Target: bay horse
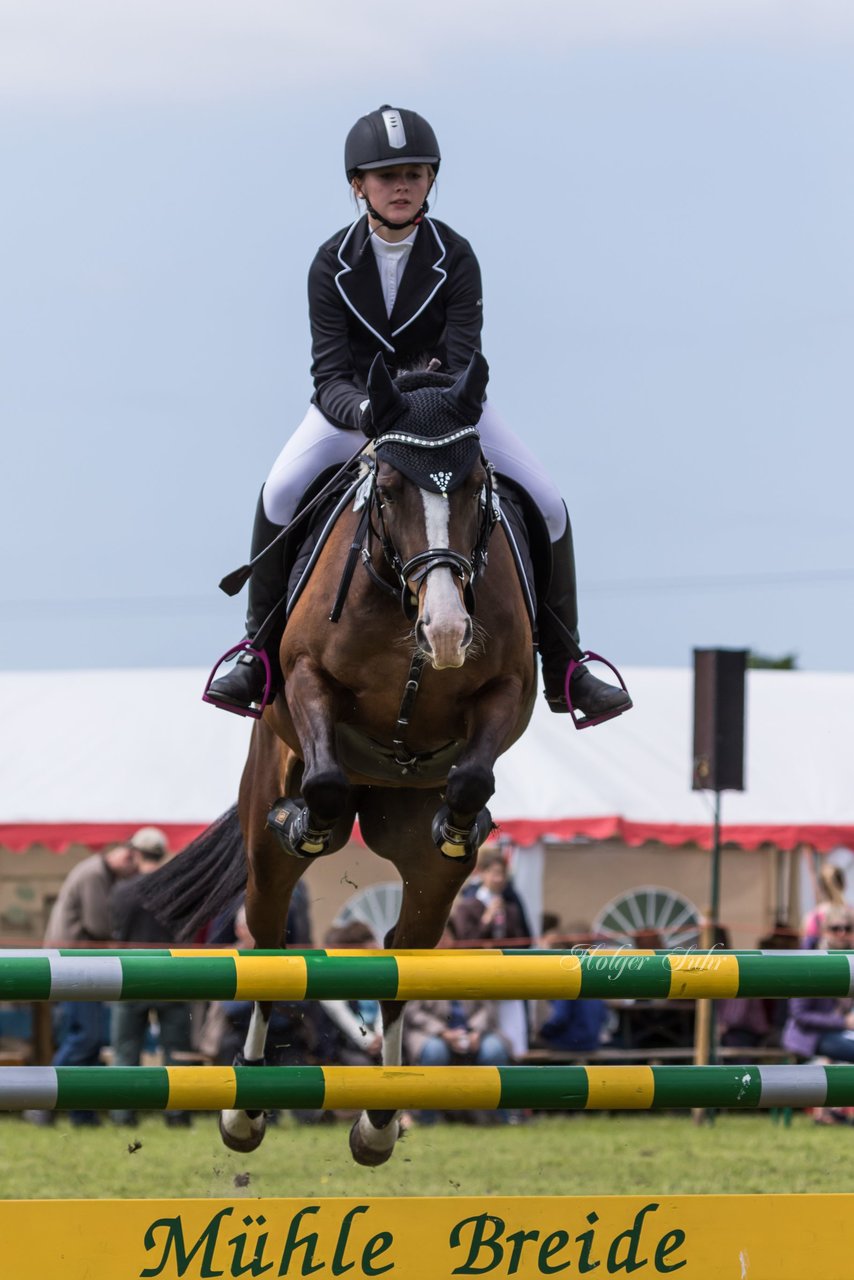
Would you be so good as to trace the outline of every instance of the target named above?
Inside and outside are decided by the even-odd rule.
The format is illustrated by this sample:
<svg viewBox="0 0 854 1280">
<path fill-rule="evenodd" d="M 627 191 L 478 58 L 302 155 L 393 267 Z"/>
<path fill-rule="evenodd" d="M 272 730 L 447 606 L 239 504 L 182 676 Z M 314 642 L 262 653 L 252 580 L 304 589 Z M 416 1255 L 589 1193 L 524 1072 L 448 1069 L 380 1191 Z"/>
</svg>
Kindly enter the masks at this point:
<svg viewBox="0 0 854 1280">
<path fill-rule="evenodd" d="M 522 735 L 531 716 L 536 688 L 532 626 L 488 462 L 482 455 L 477 427 L 488 378 L 487 361 L 477 352 L 459 379 L 428 371 L 406 374 L 393 382 L 381 356 L 375 360 L 368 382 L 372 438 L 353 500 L 341 511 L 287 620 L 279 655 L 285 686 L 254 725 L 237 806 L 149 881 L 161 887 L 148 901 L 165 925 L 195 927 L 246 884 L 246 921 L 258 949 L 281 948 L 292 890 L 312 859 L 342 849 L 357 819 L 366 845 L 397 868 L 404 886 L 399 918 L 383 944 L 393 949 L 433 948 L 441 938 L 450 909 L 492 824 L 487 804 L 494 791 L 494 761 Z M 351 1130 L 350 1147 L 356 1162 L 376 1166 L 389 1158 L 398 1135 L 398 1112 L 363 1112 Z M 228 1111 L 220 1117 L 221 1138 L 233 1150 L 253 1151 L 264 1137 L 264 1112 Z M 382 1001 L 383 1064 L 402 1062 L 402 1002 Z M 271 1004 L 256 1003 L 240 1064 L 261 1064 Z"/>
</svg>

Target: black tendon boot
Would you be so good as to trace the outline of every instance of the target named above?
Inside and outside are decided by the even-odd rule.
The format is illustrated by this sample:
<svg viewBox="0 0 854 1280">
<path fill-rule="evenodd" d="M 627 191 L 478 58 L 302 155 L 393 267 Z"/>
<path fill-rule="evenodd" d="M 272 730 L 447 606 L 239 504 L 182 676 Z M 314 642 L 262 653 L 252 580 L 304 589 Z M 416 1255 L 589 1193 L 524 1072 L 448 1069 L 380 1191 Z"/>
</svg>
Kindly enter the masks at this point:
<svg viewBox="0 0 854 1280">
<path fill-rule="evenodd" d="M 571 527 L 567 516 L 566 528 L 561 538 L 552 544 L 552 573 L 548 590 L 539 607 L 537 621 L 546 702 L 554 713 L 565 713 L 569 710 L 565 694 L 566 671 L 571 660 L 583 657 L 578 638 L 578 615 L 575 566 Z M 624 689 L 610 685 L 594 676 L 586 666 L 582 665 L 575 669 L 571 678 L 571 695 L 573 707 L 585 720 L 608 716 L 627 710 L 632 706 L 631 698 Z"/>
<path fill-rule="evenodd" d="M 275 648 L 282 629 L 271 616 L 283 603 L 287 587 L 284 550 L 280 544 L 257 562 L 249 576 L 246 633 L 248 638 L 253 641 L 263 626 L 265 633 L 255 647 L 263 647 L 271 660 L 271 666 L 275 674 L 278 660 Z M 207 692 L 208 699 L 229 709 L 247 710 L 261 701 L 265 690 L 266 674 L 262 660 L 250 654 L 243 652 L 230 672 L 212 682 Z M 281 527 L 270 522 L 263 511 L 263 490 L 258 502 L 252 534 L 251 557 L 258 555 L 280 532 Z"/>
</svg>

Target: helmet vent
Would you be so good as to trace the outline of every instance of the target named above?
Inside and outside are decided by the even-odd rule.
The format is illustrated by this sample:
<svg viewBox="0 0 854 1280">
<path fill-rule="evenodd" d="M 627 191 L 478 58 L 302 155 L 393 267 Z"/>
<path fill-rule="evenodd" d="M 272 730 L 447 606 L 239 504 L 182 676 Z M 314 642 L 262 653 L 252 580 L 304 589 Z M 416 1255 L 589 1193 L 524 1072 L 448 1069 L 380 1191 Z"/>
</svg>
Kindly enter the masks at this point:
<svg viewBox="0 0 854 1280">
<path fill-rule="evenodd" d="M 406 135 L 402 119 L 398 111 L 391 109 L 384 109 L 381 114 L 385 126 L 389 147 L 396 149 L 404 148 L 407 144 Z"/>
</svg>

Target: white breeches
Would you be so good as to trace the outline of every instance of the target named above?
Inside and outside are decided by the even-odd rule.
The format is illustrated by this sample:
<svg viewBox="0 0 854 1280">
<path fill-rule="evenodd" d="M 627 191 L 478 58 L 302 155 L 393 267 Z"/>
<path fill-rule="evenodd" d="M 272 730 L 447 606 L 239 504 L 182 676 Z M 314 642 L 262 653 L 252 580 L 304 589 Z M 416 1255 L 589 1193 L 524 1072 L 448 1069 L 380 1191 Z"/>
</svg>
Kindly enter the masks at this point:
<svg viewBox="0 0 854 1280">
<path fill-rule="evenodd" d="M 324 469 L 344 464 L 367 439 L 356 430 L 343 430 L 330 423 L 315 405 L 310 405 L 306 416 L 287 442 L 275 462 L 266 481 L 263 494 L 265 514 L 274 524 L 285 525 L 293 519 L 298 503 L 309 486 Z M 552 541 L 558 541 L 566 526 L 566 512 L 561 495 L 543 466 L 502 420 L 488 401 L 478 424 L 485 455 L 499 473 L 518 483 L 531 497 L 543 515 Z"/>
</svg>

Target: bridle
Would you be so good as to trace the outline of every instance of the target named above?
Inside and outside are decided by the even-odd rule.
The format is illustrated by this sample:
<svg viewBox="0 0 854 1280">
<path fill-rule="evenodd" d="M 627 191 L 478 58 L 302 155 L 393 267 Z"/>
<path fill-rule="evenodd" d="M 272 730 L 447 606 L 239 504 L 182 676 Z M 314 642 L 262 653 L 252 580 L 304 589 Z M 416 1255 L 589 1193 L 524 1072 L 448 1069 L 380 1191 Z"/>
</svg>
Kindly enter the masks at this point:
<svg viewBox="0 0 854 1280">
<path fill-rule="evenodd" d="M 474 545 L 468 557 L 448 548 L 431 548 L 417 553 L 404 562 L 389 532 L 383 511 L 383 504 L 377 491 L 377 465 L 375 457 L 364 454 L 362 460 L 368 471 L 357 491 L 354 507 L 362 512 L 348 555 L 330 618 L 331 622 L 338 622 L 359 557 L 373 583 L 388 596 L 399 598 L 405 616 L 410 623 L 417 619 L 419 591 L 429 574 L 438 568 L 447 567 L 462 581 L 464 604 L 471 616 L 475 609 L 474 583 L 487 564 L 489 540 L 500 513 L 492 466 L 481 457 L 487 475 L 480 496 L 481 513 Z M 420 687 L 426 656 L 419 646 L 413 652 L 399 708 L 392 740 L 393 758 L 404 774 L 416 771 L 421 759 L 406 746 L 405 737 Z M 380 546 L 385 562 L 397 581 L 391 584 L 373 565 L 375 544 Z"/>
<path fill-rule="evenodd" d="M 493 467 L 481 457 L 487 475 L 480 496 L 481 514 L 473 547 L 468 557 L 450 548 L 431 548 L 418 552 L 404 562 L 389 532 L 383 511 L 384 505 L 377 491 L 377 471 L 375 462 L 371 461 L 370 484 L 367 497 L 367 519 L 366 537 L 361 553 L 362 562 L 375 584 L 387 594 L 398 595 L 407 621 L 414 622 L 417 616 L 420 590 L 430 573 L 439 568 L 449 568 L 463 583 L 463 598 L 467 612 L 472 616 L 476 606 L 474 583 L 487 564 L 489 539 L 499 515 Z M 380 545 L 384 559 L 397 581 L 393 586 L 375 570 L 373 562 L 373 539 Z"/>
</svg>

